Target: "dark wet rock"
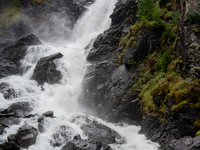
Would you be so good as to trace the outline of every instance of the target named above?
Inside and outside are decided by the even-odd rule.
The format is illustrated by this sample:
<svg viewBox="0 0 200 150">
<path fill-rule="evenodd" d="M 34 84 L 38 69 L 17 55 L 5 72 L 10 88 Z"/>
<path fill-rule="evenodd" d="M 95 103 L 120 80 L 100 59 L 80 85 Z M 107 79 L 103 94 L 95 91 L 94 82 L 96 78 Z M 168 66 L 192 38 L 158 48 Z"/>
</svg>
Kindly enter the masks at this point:
<svg viewBox="0 0 200 150">
<path fill-rule="evenodd" d="M 1 82 L 3 83 L 0 83 L 0 93 L 2 93 L 5 99 L 9 99 L 16 98 L 18 97 L 18 93 L 16 93 L 16 91 L 12 88 L 11 88 L 9 84 L 5 82 Z"/>
<path fill-rule="evenodd" d="M 68 143 L 63 146 L 61 150 L 78 150 L 76 149 L 81 150 L 112 150 L 110 146 L 106 145 L 103 145 L 101 142 L 93 140 L 83 140 L 81 139 L 77 140 L 75 139 L 68 142 Z"/>
<path fill-rule="evenodd" d="M 20 60 L 21 60 L 25 57 L 27 49 L 27 46 L 36 45 L 42 44 L 39 40 L 35 35 L 31 34 L 26 37 L 19 40 L 14 43 L 11 44 L 3 48 L 4 49 L 0 51 L 0 78 L 5 77 L 12 75 L 20 74 L 21 73 L 20 64 L 21 66 Z"/>
<path fill-rule="evenodd" d="M 148 31 L 144 31 L 141 35 L 137 37 L 137 43 L 135 48 L 131 47 L 127 48 L 126 52 L 124 56 L 123 63 L 127 66 L 129 66 L 129 63 L 132 59 L 137 62 L 143 61 L 146 57 L 154 51 L 160 48 L 161 42 L 162 42 L 161 40 L 162 32 L 159 33 L 158 31 L 146 30 Z"/>
<path fill-rule="evenodd" d="M 8 39 L 14 41 L 24 37 L 32 33 L 33 31 L 33 30 L 27 19 L 21 18 L 20 19 L 16 19 L 12 24 L 8 25 L 1 29 L 0 30 L 1 31 L 0 36 L 0 41 L 5 40 L 3 39 Z"/>
<path fill-rule="evenodd" d="M 44 117 L 48 117 L 53 118 L 54 117 L 53 112 L 54 111 L 48 111 L 44 113 L 43 114 Z"/>
<path fill-rule="evenodd" d="M 102 124 L 99 122 L 90 118 L 89 116 L 81 115 L 76 117 L 75 117 L 72 122 L 79 124 L 81 123 L 81 128 L 86 135 L 87 135 L 89 139 L 96 140 L 102 143 L 103 144 L 112 144 L 118 142 L 123 143 L 124 141 L 123 139 L 118 133 L 107 126 Z"/>
<path fill-rule="evenodd" d="M 15 134 L 11 134 L 7 137 L 8 141 L 12 141 L 16 143 L 17 142 L 17 138 Z"/>
<path fill-rule="evenodd" d="M 142 122 L 142 128 L 140 132 L 142 133 L 146 133 L 147 138 L 148 138 L 154 141 L 158 141 L 160 143 L 165 144 L 170 143 L 171 140 L 175 139 L 179 139 L 184 137 L 185 136 L 193 136 L 195 135 L 193 126 L 196 119 L 196 113 L 195 108 L 186 105 L 179 108 L 169 114 L 168 115 L 168 120 L 160 122 L 160 120 L 152 116 L 147 116 Z"/>
<path fill-rule="evenodd" d="M 44 116 L 40 116 L 42 117 L 39 117 L 37 121 L 38 121 L 38 131 L 41 133 L 45 132 L 44 131 Z"/>
<path fill-rule="evenodd" d="M 82 139 L 81 138 L 80 134 L 76 134 L 74 137 L 74 139 L 78 140 Z"/>
<path fill-rule="evenodd" d="M 0 118 L 0 124 L 6 127 L 12 126 L 13 125 L 21 123 L 20 122 L 19 118 L 11 117 L 7 117 L 9 118 Z"/>
<path fill-rule="evenodd" d="M 113 26 L 114 25 L 122 22 L 127 18 L 131 16 L 130 20 L 133 25 L 134 23 L 137 19 L 136 15 L 135 15 L 137 11 L 137 5 L 136 1 L 128 0 L 118 0 L 118 1 L 115 6 L 115 8 L 113 12 L 110 17 L 111 17 L 112 21 Z"/>
<path fill-rule="evenodd" d="M 28 18 L 32 20 L 31 24 L 34 31 L 36 31 L 37 35 L 46 40 L 56 40 L 59 38 L 68 38 L 71 33 L 71 31 L 78 18 L 81 16 L 86 9 L 82 4 L 75 3 L 73 0 L 62 0 L 56 1 L 58 0 L 45 1 L 41 3 L 34 2 L 30 0 L 22 0 L 22 6 L 20 9 L 23 14 Z M 57 23 L 60 22 L 59 24 Z"/>
<path fill-rule="evenodd" d="M 28 148 L 29 146 L 34 145 L 38 134 L 37 128 L 36 130 L 34 127 L 27 125 L 22 125 L 24 126 L 20 127 L 16 135 L 17 143 L 20 147 L 24 148 Z"/>
<path fill-rule="evenodd" d="M 0 144 L 0 149 L 5 150 L 20 150 L 20 148 L 16 145 L 17 144 L 11 141 L 9 142 L 5 142 L 7 143 Z"/>
<path fill-rule="evenodd" d="M 32 109 L 29 103 L 27 102 L 16 102 L 18 103 L 14 103 L 6 109 L 2 111 L 1 110 L 1 114 L 9 114 L 7 115 L 11 114 L 15 116 L 16 117 L 22 117 L 27 116 L 30 111 L 32 111 Z"/>
<path fill-rule="evenodd" d="M 55 133 L 52 135 L 53 138 L 50 142 L 53 147 L 61 146 L 62 144 L 66 143 L 70 140 L 72 139 L 73 129 L 71 127 L 63 125 L 64 126 L 59 126 Z"/>
<path fill-rule="evenodd" d="M 49 55 L 51 56 L 41 58 L 38 62 L 34 70 L 34 75 L 33 73 L 32 79 L 36 80 L 37 81 L 39 85 L 43 85 L 45 82 L 50 84 L 54 84 L 59 82 L 62 77 L 61 72 L 55 69 L 57 68 L 55 62 L 54 64 L 53 60 L 58 59 L 64 56 L 60 53 L 55 53 L 57 54 Z"/>
<path fill-rule="evenodd" d="M 87 106 L 86 106 L 88 109 L 95 108 L 96 115 L 115 122 L 122 121 L 128 121 L 129 123 L 133 121 L 137 124 L 139 124 L 142 119 L 142 115 L 140 109 L 140 103 L 136 102 L 136 100 L 133 104 L 133 102 L 137 97 L 138 96 L 133 96 L 133 94 L 128 91 L 127 90 L 136 82 L 131 79 L 138 76 L 140 65 L 134 72 L 130 72 L 123 66 L 118 67 L 116 64 L 108 63 L 101 63 L 103 64 L 98 64 L 96 67 L 91 69 L 92 71 L 88 73 L 85 77 L 85 82 L 86 82 L 84 90 L 85 91 L 83 101 L 86 102 Z"/>
<path fill-rule="evenodd" d="M 87 60 L 90 61 L 99 61 L 97 62 L 112 60 L 112 59 L 114 60 L 117 54 L 118 56 L 120 53 L 115 54 L 114 51 L 116 51 L 117 48 L 119 43 L 119 39 L 118 38 L 122 36 L 122 34 L 126 33 L 127 32 L 126 28 L 129 28 L 129 25 L 125 24 L 121 25 L 116 25 L 107 30 L 102 34 L 101 34 L 96 38 L 92 48 L 89 53 L 87 57 Z"/>
</svg>

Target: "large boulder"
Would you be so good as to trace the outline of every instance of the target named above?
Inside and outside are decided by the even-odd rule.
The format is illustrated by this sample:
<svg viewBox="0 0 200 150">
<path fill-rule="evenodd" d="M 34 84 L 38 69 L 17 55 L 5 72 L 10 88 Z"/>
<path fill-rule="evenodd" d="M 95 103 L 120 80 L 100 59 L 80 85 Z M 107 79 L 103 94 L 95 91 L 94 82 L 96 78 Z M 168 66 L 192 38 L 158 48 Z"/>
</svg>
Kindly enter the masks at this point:
<svg viewBox="0 0 200 150">
<path fill-rule="evenodd" d="M 74 139 L 68 142 L 63 146 L 61 150 L 78 150 L 76 149 L 81 150 L 112 150 L 111 147 L 98 141 L 89 139 L 85 140 L 81 139 L 80 135 L 79 137 L 78 135 L 78 139 L 77 136 L 75 136 Z"/>
<path fill-rule="evenodd" d="M 62 77 L 61 72 L 55 69 L 57 68 L 55 62 L 54 64 L 53 60 L 58 59 L 64 56 L 60 53 L 55 53 L 57 54 L 49 55 L 51 56 L 41 58 L 38 62 L 34 70 L 34 75 L 33 73 L 32 79 L 33 79 L 38 82 L 39 85 L 43 85 L 45 82 L 50 84 L 54 84 L 59 82 Z"/>
<path fill-rule="evenodd" d="M 35 144 L 37 136 L 38 136 L 38 132 L 37 129 L 34 128 L 34 127 L 27 125 L 22 125 L 24 126 L 20 127 L 16 135 L 16 140 L 18 145 L 23 148 L 27 148 L 32 145 Z"/>
<path fill-rule="evenodd" d="M 124 143 L 124 140 L 117 132 L 105 125 L 89 117 L 89 116 L 80 115 L 76 117 L 71 121 L 78 124 L 81 122 L 81 128 L 83 131 L 86 136 L 87 134 L 88 139 L 95 140 L 101 142 L 103 144 Z"/>
<path fill-rule="evenodd" d="M 2 114 L 8 115 L 12 115 L 16 117 L 22 117 L 27 116 L 30 111 L 32 111 L 32 108 L 28 102 L 16 102 L 18 103 L 14 103 L 6 109 L 2 110 L 1 113 Z"/>
</svg>

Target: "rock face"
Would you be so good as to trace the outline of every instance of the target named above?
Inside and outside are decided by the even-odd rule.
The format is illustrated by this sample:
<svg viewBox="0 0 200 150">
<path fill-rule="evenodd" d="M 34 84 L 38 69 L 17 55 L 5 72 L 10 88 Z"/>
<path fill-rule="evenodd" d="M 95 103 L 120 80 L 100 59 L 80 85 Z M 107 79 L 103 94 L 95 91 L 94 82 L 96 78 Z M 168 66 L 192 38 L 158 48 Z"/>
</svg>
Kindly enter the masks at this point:
<svg viewBox="0 0 200 150">
<path fill-rule="evenodd" d="M 79 0 L 73 1 L 75 0 L 58 0 L 60 1 L 54 0 L 49 1 L 47 0 L 41 1 L 25 0 L 21 0 L 21 6 L 17 14 L 13 14 L 9 16 L 11 21 L 10 21 L 9 25 L 3 26 L 5 27 L 0 28 L 0 43 L 6 39 L 13 40 L 17 40 L 29 34 L 34 33 L 41 38 L 47 40 L 51 40 L 50 38 L 55 37 L 52 40 L 55 40 L 61 37 L 66 39 L 71 34 L 71 30 L 78 19 L 86 9 L 85 5 L 88 5 L 93 2 L 93 0 L 85 1 Z M 0 8 L 6 8 L 13 0 L 8 0 L 6 1 L 0 1 Z"/>
<path fill-rule="evenodd" d="M 137 76 L 139 72 L 138 70 L 140 67 L 133 72 L 130 72 L 124 65 L 120 66 L 116 61 L 117 57 L 122 53 L 123 48 L 118 48 L 119 42 L 119 37 L 120 37 L 128 33 L 130 25 L 129 22 L 135 22 L 137 18 L 132 18 L 128 21 L 122 22 L 118 20 L 123 20 L 123 18 L 126 18 L 126 13 L 120 13 L 120 12 L 125 12 L 123 9 L 127 10 L 138 6 L 135 2 L 129 0 L 121 1 L 119 0 L 113 13 L 111 16 L 113 25 L 107 30 L 102 34 L 98 36 L 93 45 L 93 47 L 90 51 L 87 58 L 92 64 L 88 69 L 88 73 L 85 77 L 85 84 L 84 90 L 83 105 L 86 105 L 87 109 L 94 109 L 97 115 L 104 118 L 117 122 L 121 120 L 130 122 L 134 121 L 137 125 L 142 120 L 142 116 L 140 110 L 140 105 L 137 100 L 132 103 L 136 98 L 131 91 L 127 91 L 134 83 L 131 79 Z M 137 9 L 133 9 L 133 11 L 129 11 L 130 15 L 135 13 Z M 137 47 L 140 48 L 140 46 Z"/>
<path fill-rule="evenodd" d="M 31 34 L 26 37 L 21 39 L 14 43 L 10 44 L 9 45 L 4 47 L 0 52 L 0 78 L 5 77 L 10 75 L 14 75 L 19 74 L 21 73 L 20 66 L 20 60 L 24 58 L 26 54 L 27 48 L 27 46 L 35 45 L 39 45 L 42 44 L 39 40 L 35 35 Z"/>
<path fill-rule="evenodd" d="M 57 54 L 54 54 L 50 56 L 42 58 L 39 60 L 34 70 L 34 75 L 33 73 L 32 79 L 36 80 L 37 81 L 39 85 L 43 85 L 46 82 L 50 84 L 58 83 L 60 80 L 62 76 L 60 71 L 56 70 L 56 66 L 54 62 L 53 61 L 53 60 L 58 59 L 64 56 L 60 53 L 55 53 Z"/>
</svg>

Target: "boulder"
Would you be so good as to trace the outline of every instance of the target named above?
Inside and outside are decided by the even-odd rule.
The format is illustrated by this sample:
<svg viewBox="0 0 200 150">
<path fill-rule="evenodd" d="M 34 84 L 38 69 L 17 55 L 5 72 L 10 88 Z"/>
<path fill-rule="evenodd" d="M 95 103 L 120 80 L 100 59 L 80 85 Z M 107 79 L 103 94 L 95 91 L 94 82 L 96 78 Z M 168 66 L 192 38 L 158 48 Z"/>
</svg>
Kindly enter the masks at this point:
<svg viewBox="0 0 200 150">
<path fill-rule="evenodd" d="M 1 114 L 12 115 L 16 117 L 22 117 L 27 116 L 30 111 L 32 111 L 32 109 L 29 103 L 27 102 L 16 102 L 18 103 L 14 103 L 6 109 L 2 111 L 1 110 Z"/>
<path fill-rule="evenodd" d="M 28 148 L 30 146 L 35 144 L 38 133 L 37 129 L 34 128 L 34 127 L 27 125 L 23 125 L 23 126 L 19 128 L 17 133 L 16 136 L 17 143 L 20 147 L 24 148 Z"/>
<path fill-rule="evenodd" d="M 58 59 L 64 56 L 60 53 L 55 53 L 57 54 L 49 55 L 51 56 L 41 58 L 38 62 L 34 70 L 34 72 L 32 78 L 34 80 L 38 82 L 38 85 L 43 85 L 45 82 L 50 84 L 54 84 L 59 82 L 62 76 L 60 71 L 56 70 L 56 65 L 53 61 L 53 60 Z"/>
<path fill-rule="evenodd" d="M 9 84 L 5 82 L 1 82 L 3 83 L 0 83 L 0 93 L 2 93 L 5 99 L 9 99 L 16 98 L 18 97 L 18 93 L 16 93 L 16 91 L 12 88 L 11 88 Z"/>
<path fill-rule="evenodd" d="M 0 144 L 0 149 L 5 150 L 20 150 L 20 149 L 14 142 L 10 141 L 11 142 L 5 142 L 7 143 Z"/>
<path fill-rule="evenodd" d="M 76 139 L 72 140 L 68 142 L 63 146 L 61 150 L 78 150 L 76 149 L 81 150 L 112 150 L 110 146 L 106 145 L 103 145 L 101 142 L 93 140 L 85 140 L 79 139 Z"/>
<path fill-rule="evenodd" d="M 70 140 L 72 139 L 73 129 L 71 127 L 63 125 L 64 126 L 59 126 L 56 131 L 57 132 L 52 135 L 53 139 L 51 140 L 50 141 L 51 145 L 54 147 L 60 146 L 65 143 L 66 143 Z"/>
<path fill-rule="evenodd" d="M 54 111 L 48 111 L 44 113 L 43 114 L 44 117 L 48 117 L 53 118 L 54 117 L 53 112 Z"/>
<path fill-rule="evenodd" d="M 102 124 L 99 122 L 95 120 L 93 120 L 88 116 L 81 115 L 76 117 L 75 117 L 72 122 L 79 123 L 82 121 L 81 125 L 81 129 L 82 129 L 85 135 L 87 135 L 88 139 L 95 140 L 101 142 L 103 144 L 111 144 L 119 142 L 119 143 L 123 143 L 124 141 L 123 139 L 118 133 L 107 126 Z"/>
</svg>

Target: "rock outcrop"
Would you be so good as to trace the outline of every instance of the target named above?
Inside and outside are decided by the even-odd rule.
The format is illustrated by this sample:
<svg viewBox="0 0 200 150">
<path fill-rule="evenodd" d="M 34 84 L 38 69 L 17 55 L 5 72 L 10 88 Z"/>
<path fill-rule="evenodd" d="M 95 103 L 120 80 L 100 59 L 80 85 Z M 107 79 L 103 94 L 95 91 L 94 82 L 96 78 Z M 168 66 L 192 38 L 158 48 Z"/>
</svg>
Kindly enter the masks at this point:
<svg viewBox="0 0 200 150">
<path fill-rule="evenodd" d="M 55 53 L 57 54 L 54 54 L 50 56 L 41 58 L 38 62 L 34 70 L 34 72 L 32 78 L 33 79 L 38 82 L 39 85 L 43 85 L 45 82 L 51 84 L 58 83 L 62 77 L 61 72 L 57 70 L 56 69 L 56 65 L 53 61 L 53 60 L 58 59 L 64 56 L 60 53 Z"/>
</svg>

